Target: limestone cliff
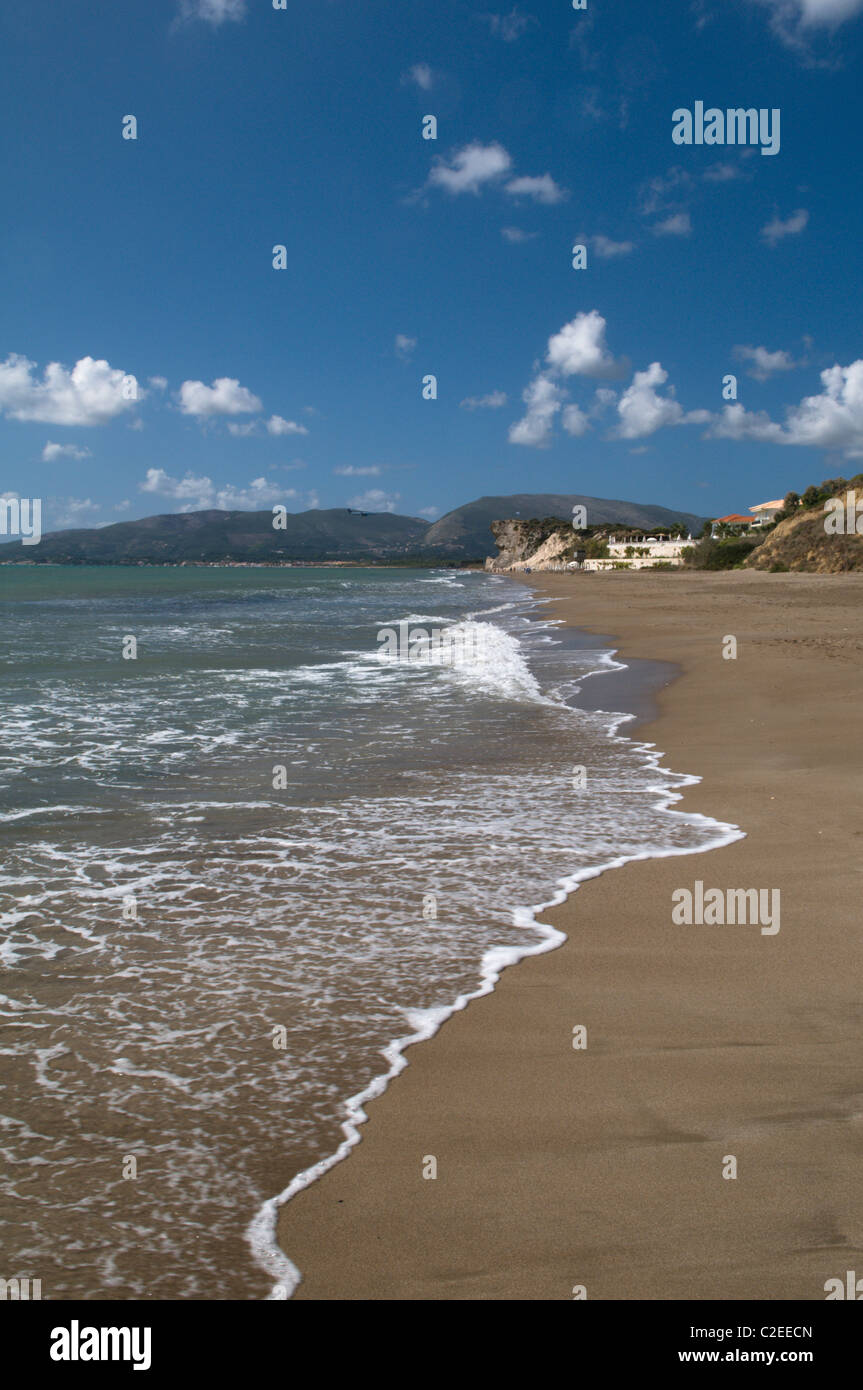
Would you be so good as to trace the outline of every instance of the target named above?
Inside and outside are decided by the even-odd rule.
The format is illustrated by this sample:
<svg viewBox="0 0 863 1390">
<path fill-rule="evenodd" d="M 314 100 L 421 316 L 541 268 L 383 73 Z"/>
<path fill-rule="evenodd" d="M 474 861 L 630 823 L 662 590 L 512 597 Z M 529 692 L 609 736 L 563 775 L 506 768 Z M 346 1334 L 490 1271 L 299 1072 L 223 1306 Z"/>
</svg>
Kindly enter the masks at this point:
<svg viewBox="0 0 863 1390">
<path fill-rule="evenodd" d="M 485 567 L 493 571 L 530 568 L 541 569 L 550 564 L 569 561 L 579 543 L 578 535 L 571 526 L 557 518 L 523 520 L 511 519 L 491 522 L 491 530 L 498 547 L 498 556 L 486 558 Z"/>
</svg>

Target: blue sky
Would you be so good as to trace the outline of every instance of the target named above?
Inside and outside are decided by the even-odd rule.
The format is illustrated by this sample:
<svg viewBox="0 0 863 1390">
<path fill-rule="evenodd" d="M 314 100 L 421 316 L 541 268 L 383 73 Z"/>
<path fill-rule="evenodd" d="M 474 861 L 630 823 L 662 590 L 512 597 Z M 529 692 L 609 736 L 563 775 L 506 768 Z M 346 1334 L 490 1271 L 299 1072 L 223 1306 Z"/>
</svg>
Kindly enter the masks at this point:
<svg viewBox="0 0 863 1390">
<path fill-rule="evenodd" d="M 433 517 L 484 493 L 572 491 L 722 514 L 863 466 L 863 374 L 858 263 L 863 236 L 858 147 L 863 115 L 860 81 L 863 0 L 592 0 L 579 12 L 566 0 L 537 3 L 293 0 L 276 10 L 271 0 L 67 0 L 63 5 L 6 7 L 0 18 L 3 217 L 0 347 L 0 494 L 43 498 L 44 530 L 202 507 L 358 506 Z M 675 145 L 671 113 L 696 103 L 781 111 L 780 152 L 731 145 Z M 572 269 L 573 244 L 587 245 L 587 269 Z M 737 375 L 737 401 L 722 400 L 723 377 Z M 438 139 L 422 139 L 423 116 L 436 116 Z M 422 399 L 425 375 L 437 376 L 437 400 Z M 126 115 L 137 118 L 137 140 L 122 138 Z M 286 269 L 273 269 L 273 246 L 286 247 Z"/>
</svg>

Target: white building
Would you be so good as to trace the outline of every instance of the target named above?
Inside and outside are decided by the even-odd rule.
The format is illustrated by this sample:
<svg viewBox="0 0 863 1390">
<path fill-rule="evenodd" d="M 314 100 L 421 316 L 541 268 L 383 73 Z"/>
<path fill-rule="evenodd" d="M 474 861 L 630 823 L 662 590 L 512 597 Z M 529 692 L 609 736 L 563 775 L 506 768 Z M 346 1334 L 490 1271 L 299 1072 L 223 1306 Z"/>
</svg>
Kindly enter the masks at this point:
<svg viewBox="0 0 863 1390">
<path fill-rule="evenodd" d="M 658 564 L 670 564 L 677 568 L 683 564 L 682 555 L 683 549 L 694 544 L 691 536 L 686 539 L 669 540 L 650 537 L 634 541 L 616 541 L 614 537 L 610 538 L 608 545 L 608 558 L 594 559 L 585 559 L 582 568 L 587 571 L 607 570 L 624 567 L 630 569 L 642 569 L 654 567 Z"/>
<path fill-rule="evenodd" d="M 775 519 L 778 513 L 784 510 L 784 499 L 778 499 L 753 506 L 748 509 L 753 515 L 753 525 L 762 526 L 771 524 Z"/>
</svg>

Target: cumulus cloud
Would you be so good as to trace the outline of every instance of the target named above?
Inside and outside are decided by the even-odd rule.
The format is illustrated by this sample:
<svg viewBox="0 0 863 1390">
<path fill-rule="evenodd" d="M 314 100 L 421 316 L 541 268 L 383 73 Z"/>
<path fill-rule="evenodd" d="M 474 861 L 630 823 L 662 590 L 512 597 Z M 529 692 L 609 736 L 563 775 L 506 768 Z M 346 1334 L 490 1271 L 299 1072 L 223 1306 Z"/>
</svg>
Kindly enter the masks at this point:
<svg viewBox="0 0 863 1390">
<path fill-rule="evenodd" d="M 10 354 L 0 366 L 0 409 L 12 419 L 67 426 L 93 426 L 105 424 L 133 407 L 144 395 L 134 376 L 109 366 L 107 361 L 84 357 L 70 371 L 60 363 L 52 362 L 45 367 L 41 381 L 35 374 L 38 365 L 20 354 Z"/>
<path fill-rule="evenodd" d="M 52 530 L 72 529 L 92 522 L 92 514 L 100 511 L 100 504 L 93 502 L 91 498 L 82 499 L 71 497 L 50 497 L 46 509 L 50 518 L 49 523 Z"/>
<path fill-rule="evenodd" d="M 563 394 L 558 385 L 545 373 L 540 373 L 528 386 L 523 393 L 523 399 L 527 407 L 526 414 L 509 428 L 508 438 L 511 443 L 536 447 L 545 447 L 550 441 L 554 417 L 561 409 Z"/>
<path fill-rule="evenodd" d="M 620 376 L 625 367 L 614 359 L 606 344 L 606 321 L 595 309 L 587 313 L 581 311 L 557 333 L 549 338 L 546 360 L 550 368 L 565 376 L 576 374 L 594 378 L 611 378 Z"/>
<path fill-rule="evenodd" d="M 235 379 L 224 377 L 213 380 L 212 386 L 206 386 L 202 381 L 188 380 L 182 383 L 179 394 L 181 412 L 203 420 L 218 415 L 233 415 L 260 411 L 262 407 L 260 399 Z"/>
<path fill-rule="evenodd" d="M 179 479 L 171 476 L 162 468 L 149 468 L 139 488 L 142 492 L 160 495 L 182 503 L 181 512 L 200 510 L 261 510 L 275 503 L 281 503 L 303 497 L 294 489 L 284 489 L 262 476 L 251 481 L 247 488 L 239 488 L 231 484 L 218 488 L 207 475 L 196 476 L 189 472 Z M 316 493 L 306 495 L 306 505 L 315 508 L 318 504 Z"/>
<path fill-rule="evenodd" d="M 382 471 L 381 467 L 377 465 L 361 466 L 346 465 L 334 467 L 333 474 L 341 476 L 379 476 Z"/>
<path fill-rule="evenodd" d="M 590 419 L 576 404 L 569 404 L 562 411 L 562 424 L 565 431 L 574 437 L 580 437 L 590 430 Z"/>
<path fill-rule="evenodd" d="M 669 388 L 669 394 L 661 397 L 656 388 L 665 385 L 668 379 L 668 374 L 659 362 L 654 362 L 645 371 L 635 372 L 631 383 L 622 394 L 616 406 L 620 422 L 615 432 L 619 438 L 634 439 L 647 436 L 666 426 L 680 424 L 684 416 L 682 407 L 674 397 L 674 387 Z"/>
<path fill-rule="evenodd" d="M 246 0 L 180 0 L 179 18 L 183 20 L 202 20 L 216 27 L 228 21 L 239 22 L 244 19 L 247 11 Z"/>
<path fill-rule="evenodd" d="M 799 404 L 788 408 L 784 426 L 772 421 L 764 412 L 750 413 L 738 404 L 726 406 L 720 416 L 715 418 L 709 433 L 714 437 L 766 441 L 780 444 L 843 450 L 848 457 L 863 457 L 863 360 L 858 359 L 846 367 L 837 364 L 819 374 L 823 389 L 819 394 L 804 398 Z"/>
<path fill-rule="evenodd" d="M 273 415 L 266 423 L 266 428 L 268 433 L 275 436 L 294 435 L 306 435 L 310 432 L 305 426 L 299 423 L 285 419 L 278 415 Z"/>
<path fill-rule="evenodd" d="M 211 478 L 204 476 L 196 476 L 189 472 L 181 479 L 172 478 L 163 468 L 150 468 L 139 487 L 142 492 L 159 494 L 177 500 L 191 502 L 201 508 L 211 507 L 213 503 L 214 487 Z"/>
<path fill-rule="evenodd" d="M 766 381 L 775 374 L 793 369 L 798 365 L 791 357 L 789 353 L 783 350 L 772 352 L 761 346 L 736 345 L 732 350 L 737 360 L 750 363 L 746 373 L 758 381 Z"/>
<path fill-rule="evenodd" d="M 590 244 L 595 255 L 602 259 L 611 259 L 631 254 L 634 249 L 634 243 L 630 241 L 623 241 L 617 242 L 599 233 L 590 239 Z"/>
<path fill-rule="evenodd" d="M 656 224 L 651 228 L 654 235 L 661 236 L 689 236 L 692 232 L 691 218 L 689 212 L 681 212 L 672 215 Z"/>
<path fill-rule="evenodd" d="M 430 91 L 433 85 L 433 75 L 429 64 L 422 62 L 414 65 L 402 76 L 401 81 L 402 85 L 414 84 L 423 91 Z"/>
<path fill-rule="evenodd" d="M 432 521 L 440 515 L 440 508 L 436 506 L 429 506 L 418 510 L 420 511 L 416 514 Z"/>
<path fill-rule="evenodd" d="M 63 458 L 70 458 L 78 461 L 92 456 L 89 449 L 80 449 L 71 444 L 62 445 L 48 441 L 45 445 L 42 452 L 42 462 L 53 462 Z"/>
<path fill-rule="evenodd" d="M 503 177 L 511 168 L 512 160 L 505 148 L 496 142 L 486 145 L 474 142 L 455 152 L 447 162 L 442 156 L 438 157 L 429 174 L 428 183 L 432 186 L 441 188 L 453 195 L 468 193 L 478 194 L 482 187 Z"/>
<path fill-rule="evenodd" d="M 394 343 L 396 355 L 403 360 L 409 360 L 417 346 L 417 339 L 404 334 L 399 333 L 395 337 Z"/>
<path fill-rule="evenodd" d="M 460 402 L 460 407 L 469 410 L 486 409 L 499 409 L 507 404 L 507 394 L 499 389 L 482 396 L 466 398 Z"/>
<path fill-rule="evenodd" d="M 554 205 L 568 197 L 568 192 L 557 184 L 550 174 L 539 176 L 524 176 L 516 177 L 506 184 L 506 192 L 515 197 L 524 196 L 532 198 L 536 201 L 548 205 Z"/>
<path fill-rule="evenodd" d="M 381 489 L 371 489 L 358 496 L 351 499 L 348 505 L 361 510 L 380 512 L 395 512 L 397 504 L 400 499 L 400 493 L 387 493 Z"/>
<path fill-rule="evenodd" d="M 784 221 L 777 216 L 761 230 L 761 237 L 769 246 L 774 246 L 785 237 L 798 234 L 804 230 L 809 220 L 809 212 L 805 209 L 799 209 Z"/>
<path fill-rule="evenodd" d="M 797 50 L 800 55 L 811 60 L 809 51 L 810 41 L 816 37 L 819 31 L 834 31 L 842 24 L 863 12 L 863 0 L 756 0 L 762 7 L 769 9 L 772 29 L 785 44 Z"/>
</svg>

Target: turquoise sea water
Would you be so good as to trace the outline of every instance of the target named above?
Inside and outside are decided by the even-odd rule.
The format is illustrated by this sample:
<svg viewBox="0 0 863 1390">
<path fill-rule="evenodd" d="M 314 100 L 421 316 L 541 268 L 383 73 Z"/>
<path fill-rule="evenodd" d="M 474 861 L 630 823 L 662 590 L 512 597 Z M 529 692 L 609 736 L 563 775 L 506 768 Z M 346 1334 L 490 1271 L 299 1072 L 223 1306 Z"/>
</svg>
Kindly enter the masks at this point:
<svg viewBox="0 0 863 1390">
<path fill-rule="evenodd" d="M 655 758 L 606 712 L 573 707 L 588 678 L 599 697 L 608 654 L 564 640 L 524 586 L 487 574 L 413 570 L 0 568 L 0 906 L 3 1024 L 0 1135 L 6 1178 L 0 1213 L 6 1274 L 40 1278 L 47 1298 L 261 1298 L 279 1275 L 279 1253 L 249 1243 L 248 1225 L 299 1173 L 340 1145 L 346 1100 L 387 1070 L 383 1049 L 478 985 L 491 948 L 509 959 L 543 939 L 530 910 L 561 886 L 625 855 L 666 852 L 712 843 L 726 828 L 668 808 L 681 777 L 657 771 Z M 379 631 L 400 621 L 459 639 L 417 660 L 382 652 Z"/>
</svg>

